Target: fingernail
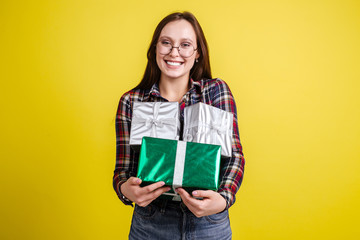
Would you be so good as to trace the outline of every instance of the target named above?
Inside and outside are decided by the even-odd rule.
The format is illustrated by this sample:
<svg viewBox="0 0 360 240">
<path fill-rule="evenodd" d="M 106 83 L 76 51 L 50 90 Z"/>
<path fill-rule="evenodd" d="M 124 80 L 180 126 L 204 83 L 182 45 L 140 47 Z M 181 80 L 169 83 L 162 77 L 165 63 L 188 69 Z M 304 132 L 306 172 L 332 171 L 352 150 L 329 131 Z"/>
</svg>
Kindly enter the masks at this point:
<svg viewBox="0 0 360 240">
<path fill-rule="evenodd" d="M 137 179 L 137 181 L 136 181 L 138 184 L 141 183 L 141 179 Z"/>
<path fill-rule="evenodd" d="M 165 182 L 160 182 L 161 186 L 165 185 Z"/>
<path fill-rule="evenodd" d="M 194 195 L 198 195 L 198 192 L 197 191 L 193 191 L 192 194 Z"/>
</svg>

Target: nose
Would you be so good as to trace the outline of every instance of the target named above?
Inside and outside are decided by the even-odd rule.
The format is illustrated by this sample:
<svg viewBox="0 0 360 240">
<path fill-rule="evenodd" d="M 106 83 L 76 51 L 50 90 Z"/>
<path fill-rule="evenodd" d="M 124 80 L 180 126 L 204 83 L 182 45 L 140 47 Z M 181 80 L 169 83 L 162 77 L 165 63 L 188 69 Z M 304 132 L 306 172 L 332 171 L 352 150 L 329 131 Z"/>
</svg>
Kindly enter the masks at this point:
<svg viewBox="0 0 360 240">
<path fill-rule="evenodd" d="M 169 55 L 175 57 L 179 56 L 179 47 L 172 47 L 171 51 L 170 51 Z M 177 50 L 174 50 L 175 49 Z"/>
</svg>

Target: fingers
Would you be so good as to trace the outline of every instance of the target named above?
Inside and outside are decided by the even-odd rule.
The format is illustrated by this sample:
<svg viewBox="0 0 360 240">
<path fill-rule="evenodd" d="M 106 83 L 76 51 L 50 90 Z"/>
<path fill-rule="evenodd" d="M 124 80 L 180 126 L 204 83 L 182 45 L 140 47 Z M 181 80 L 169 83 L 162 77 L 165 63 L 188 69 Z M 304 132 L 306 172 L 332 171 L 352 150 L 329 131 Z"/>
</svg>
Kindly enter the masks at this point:
<svg viewBox="0 0 360 240">
<path fill-rule="evenodd" d="M 158 197 L 163 193 L 170 190 L 170 187 L 164 187 L 164 183 L 163 181 L 151 184 L 145 187 L 141 187 L 140 185 L 142 181 L 141 179 L 134 177 L 130 177 L 126 182 L 121 185 L 121 192 L 130 200 L 134 202 L 140 206 L 145 206 Z"/>
<path fill-rule="evenodd" d="M 171 187 L 164 187 L 165 183 L 166 182 L 161 181 L 149 185 L 144 187 L 137 186 L 133 186 L 137 188 L 136 195 L 136 199 L 135 203 L 142 207 L 146 206 L 165 192 L 169 191 Z M 135 178 L 130 181 L 134 184 L 139 184 L 139 180 L 142 181 L 138 178 Z"/>
<path fill-rule="evenodd" d="M 192 194 L 193 196 L 199 198 L 197 197 L 204 198 L 209 198 L 213 196 L 214 192 L 215 191 L 206 190 L 208 191 L 204 190 L 195 190 L 197 191 L 193 191 Z"/>
<path fill-rule="evenodd" d="M 210 209 L 214 203 L 215 202 L 211 203 L 212 201 L 216 201 L 215 198 L 217 193 L 213 191 L 207 190 L 208 191 L 198 190 L 192 192 L 193 198 L 192 196 L 183 189 L 178 187 L 177 191 L 180 195 L 184 203 L 193 214 L 198 217 L 209 215 L 209 214 L 218 212 L 219 211 Z M 199 200 L 193 197 L 195 197 L 202 197 L 203 199 L 204 200 Z"/>
<path fill-rule="evenodd" d="M 140 185 L 142 181 L 140 178 L 132 177 L 130 177 L 127 181 L 132 185 Z"/>
<path fill-rule="evenodd" d="M 180 187 L 176 189 L 176 191 L 183 199 L 184 197 L 183 201 L 188 200 L 190 197 L 191 199 L 191 197 L 188 192 L 187 192 L 182 188 Z"/>
<path fill-rule="evenodd" d="M 162 188 L 157 188 L 157 189 L 151 192 L 145 193 L 143 196 L 143 200 L 146 201 L 151 199 L 152 200 L 156 199 L 158 197 L 165 192 L 169 191 L 170 189 L 170 187 L 160 187 Z"/>
<path fill-rule="evenodd" d="M 162 181 L 158 182 L 157 182 L 149 185 L 143 188 L 146 190 L 150 192 L 154 191 L 155 190 L 158 188 L 159 188 L 165 185 L 165 182 Z"/>
<path fill-rule="evenodd" d="M 142 189 L 147 191 L 150 192 L 154 191 L 156 189 L 161 187 L 165 185 L 165 182 L 161 181 L 159 182 L 154 183 L 142 188 Z M 131 185 L 140 185 L 142 181 L 140 178 L 132 177 L 131 176 L 128 180 Z"/>
<path fill-rule="evenodd" d="M 159 188 L 155 190 L 152 194 L 152 198 L 155 199 L 161 195 L 162 194 L 170 190 L 172 188 L 168 187 L 161 187 L 163 188 Z"/>
<path fill-rule="evenodd" d="M 199 201 L 201 201 L 194 198 L 187 192 L 182 188 L 178 188 L 177 191 L 181 197 L 183 202 L 191 210 L 190 208 L 195 208 L 199 205 Z"/>
<path fill-rule="evenodd" d="M 154 191 L 147 193 L 144 194 L 137 199 L 136 204 L 138 204 L 140 206 L 144 207 L 146 206 L 161 195 L 162 194 L 170 190 L 170 187 L 161 187 L 159 188 L 158 188 Z"/>
</svg>

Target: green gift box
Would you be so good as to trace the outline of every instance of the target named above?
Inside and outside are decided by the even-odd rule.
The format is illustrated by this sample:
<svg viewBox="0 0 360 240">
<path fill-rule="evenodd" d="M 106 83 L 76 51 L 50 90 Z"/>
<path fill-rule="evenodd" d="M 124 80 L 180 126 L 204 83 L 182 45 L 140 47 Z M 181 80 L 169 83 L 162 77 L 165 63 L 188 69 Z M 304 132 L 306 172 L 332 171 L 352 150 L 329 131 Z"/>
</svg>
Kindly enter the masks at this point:
<svg viewBox="0 0 360 240">
<path fill-rule="evenodd" d="M 173 196 L 173 200 L 181 200 L 174 190 L 178 187 L 182 187 L 189 192 L 193 190 L 217 190 L 219 185 L 220 164 L 221 156 L 221 146 L 217 145 L 199 143 L 148 137 L 143 137 L 140 153 L 137 177 L 141 179 L 145 185 L 160 181 L 164 181 L 165 185 L 172 186 L 172 190 L 163 194 Z"/>
</svg>

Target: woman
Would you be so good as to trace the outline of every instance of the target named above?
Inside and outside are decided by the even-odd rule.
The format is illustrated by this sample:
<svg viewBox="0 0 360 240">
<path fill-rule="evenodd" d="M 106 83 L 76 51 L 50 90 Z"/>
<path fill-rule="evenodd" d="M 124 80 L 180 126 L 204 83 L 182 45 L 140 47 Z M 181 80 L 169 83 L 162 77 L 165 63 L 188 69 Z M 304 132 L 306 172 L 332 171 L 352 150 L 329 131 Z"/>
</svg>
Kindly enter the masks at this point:
<svg viewBox="0 0 360 240">
<path fill-rule="evenodd" d="M 135 206 L 129 238 L 136 239 L 231 239 L 231 232 L 228 214 L 228 208 L 235 202 L 235 195 L 242 182 L 244 167 L 244 160 L 239 137 L 235 101 L 226 83 L 219 79 L 212 79 L 210 67 L 207 43 L 201 27 L 195 17 L 189 12 L 170 14 L 161 21 L 156 28 L 147 54 L 148 62 L 143 78 L 139 85 L 122 96 L 119 103 L 116 120 L 117 148 L 117 156 L 113 182 L 114 189 L 119 197 L 125 204 L 130 205 L 134 202 Z M 232 148 L 232 157 L 225 159 L 222 166 L 220 186 L 218 192 L 199 190 L 192 192 L 192 196 L 183 189 L 178 187 L 177 191 L 182 199 L 182 203 L 169 200 L 157 199 L 160 195 L 170 189 L 162 181 L 144 187 L 140 186 L 141 180 L 135 177 L 137 172 L 138 153 L 133 151 L 129 146 L 129 136 L 132 114 L 132 106 L 134 101 L 151 102 L 157 102 L 174 101 L 179 102 L 181 116 L 179 120 L 183 123 L 183 111 L 186 106 L 201 102 L 211 105 L 232 113 L 234 117 Z"/>
</svg>

